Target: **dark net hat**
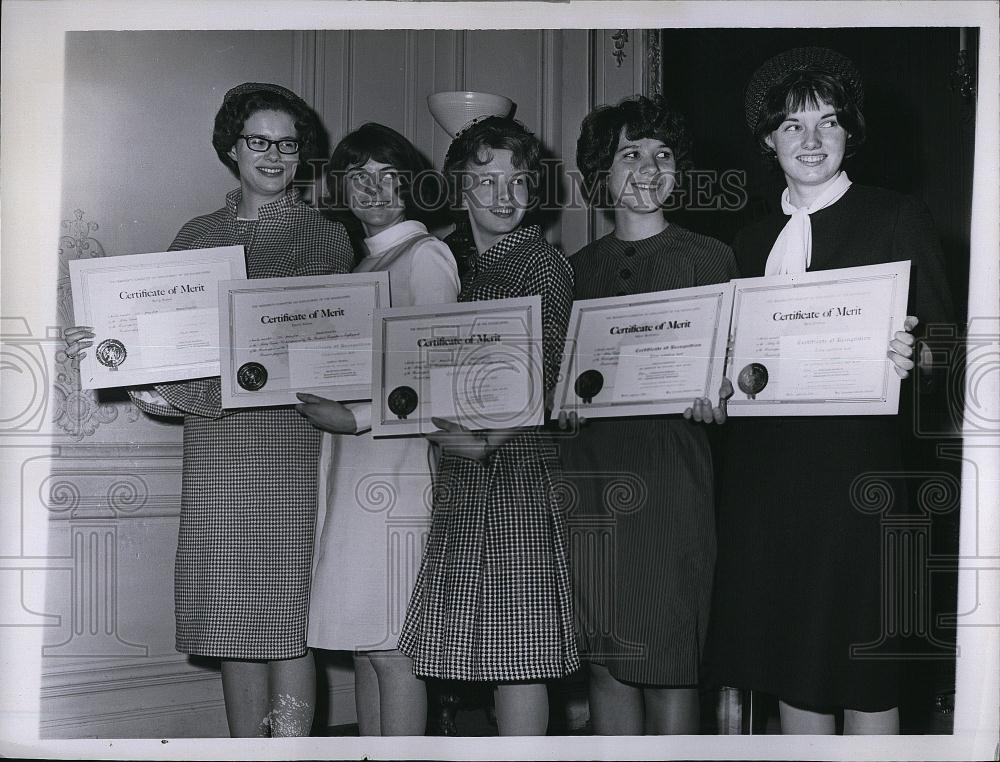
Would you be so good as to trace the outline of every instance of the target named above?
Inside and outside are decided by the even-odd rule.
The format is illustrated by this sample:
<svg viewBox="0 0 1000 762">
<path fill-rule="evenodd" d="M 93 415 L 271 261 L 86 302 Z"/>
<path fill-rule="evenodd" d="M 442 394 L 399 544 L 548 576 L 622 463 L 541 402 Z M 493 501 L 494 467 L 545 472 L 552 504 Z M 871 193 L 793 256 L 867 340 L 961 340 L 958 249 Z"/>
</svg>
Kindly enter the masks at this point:
<svg viewBox="0 0 1000 762">
<path fill-rule="evenodd" d="M 860 74 L 852 61 L 838 52 L 828 48 L 818 47 L 803 47 L 789 50 L 779 54 L 766 61 L 752 76 L 745 92 L 745 112 L 746 120 L 751 130 L 755 129 L 760 118 L 768 91 L 790 73 L 796 71 L 818 71 L 838 78 L 859 108 L 863 105 L 864 90 Z"/>
<path fill-rule="evenodd" d="M 304 109 L 309 109 L 308 105 L 296 94 L 292 91 L 282 86 L 270 83 L 246 82 L 232 88 L 225 94 L 223 103 L 224 105 L 235 97 L 251 93 L 260 92 L 269 92 L 277 94 L 298 105 Z"/>
</svg>

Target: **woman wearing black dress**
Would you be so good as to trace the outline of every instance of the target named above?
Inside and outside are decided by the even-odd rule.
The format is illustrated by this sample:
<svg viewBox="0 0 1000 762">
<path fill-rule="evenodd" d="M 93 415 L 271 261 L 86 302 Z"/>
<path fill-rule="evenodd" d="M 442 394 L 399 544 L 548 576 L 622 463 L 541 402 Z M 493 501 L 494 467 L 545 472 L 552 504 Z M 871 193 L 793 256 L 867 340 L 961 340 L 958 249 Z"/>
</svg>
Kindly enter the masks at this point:
<svg viewBox="0 0 1000 762">
<path fill-rule="evenodd" d="M 732 420 L 727 426 L 728 441 L 721 487 L 718 557 L 709 649 L 712 673 L 719 683 L 777 695 L 784 733 L 833 733 L 837 711 L 844 710 L 844 733 L 898 733 L 898 663 L 893 657 L 892 621 L 885 621 L 884 591 L 892 591 L 894 571 L 883 563 L 881 516 L 865 511 L 858 478 L 882 474 L 890 488 L 900 482 L 902 429 L 909 425 L 905 409 L 897 416 L 776 417 Z M 746 99 L 747 120 L 765 153 L 778 163 L 788 185 L 782 196 L 783 214 L 772 215 L 741 231 L 733 246 L 744 277 L 911 261 L 910 311 L 926 323 L 946 320 L 951 310 L 937 238 L 927 211 L 916 201 L 888 190 L 851 184 L 840 163 L 864 141 L 861 80 L 851 61 L 823 47 L 790 50 L 765 63 L 749 83 Z M 887 352 L 901 378 L 913 371 L 915 317 L 908 317 Z M 907 496 L 896 490 L 895 504 L 904 505 Z"/>
<path fill-rule="evenodd" d="M 582 548 L 573 558 L 577 614 L 584 657 L 589 663 L 590 710 L 595 733 L 611 735 L 697 733 L 699 668 L 708 620 L 715 548 L 712 458 L 706 433 L 697 423 L 677 415 L 595 419 L 561 442 L 560 454 L 579 501 L 573 512 L 573 521 L 606 525 L 614 535 L 610 549 Z M 577 162 L 586 185 L 596 191 L 595 204 L 613 211 L 616 230 L 580 250 L 571 259 L 577 300 L 629 295 L 726 282 L 737 274 L 733 253 L 727 245 L 668 222 L 662 208 L 677 186 L 678 174 L 690 166 L 690 141 L 682 118 L 662 101 L 636 96 L 613 106 L 601 106 L 585 117 L 577 145 Z M 723 421 L 725 413 L 705 399 L 695 400 L 688 418 Z"/>
</svg>

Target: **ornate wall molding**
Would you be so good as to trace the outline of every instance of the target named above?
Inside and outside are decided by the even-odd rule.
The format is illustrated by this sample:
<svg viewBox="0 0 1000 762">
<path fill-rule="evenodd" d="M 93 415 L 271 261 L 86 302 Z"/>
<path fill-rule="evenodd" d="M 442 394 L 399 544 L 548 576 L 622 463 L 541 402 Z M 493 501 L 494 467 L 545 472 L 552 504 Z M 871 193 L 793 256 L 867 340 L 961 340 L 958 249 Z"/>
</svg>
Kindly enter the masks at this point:
<svg viewBox="0 0 1000 762">
<path fill-rule="evenodd" d="M 643 35 L 646 52 L 643 76 L 643 93 L 648 97 L 654 97 L 662 94 L 662 86 L 663 76 L 661 48 L 662 35 L 660 30 L 644 30 Z"/>
<path fill-rule="evenodd" d="M 616 62 L 616 67 L 621 67 L 624 59 L 628 57 L 625 48 L 629 41 L 629 33 L 627 29 L 617 29 L 611 36 L 613 46 L 611 50 L 611 55 Z"/>
<path fill-rule="evenodd" d="M 52 419 L 59 429 L 76 442 L 95 434 L 98 429 L 121 418 L 128 423 L 137 422 L 140 416 L 138 409 L 127 400 L 102 399 L 98 392 L 93 390 L 81 391 L 78 364 L 66 355 L 64 348 L 60 347 L 55 353 L 55 373 L 52 389 Z M 104 247 L 93 234 L 101 228 L 97 222 L 84 219 L 86 213 L 77 207 L 74 212 L 74 219 L 62 221 L 63 233 L 60 237 L 57 294 L 59 328 L 74 325 L 72 298 L 68 263 L 72 260 L 107 256 Z"/>
</svg>

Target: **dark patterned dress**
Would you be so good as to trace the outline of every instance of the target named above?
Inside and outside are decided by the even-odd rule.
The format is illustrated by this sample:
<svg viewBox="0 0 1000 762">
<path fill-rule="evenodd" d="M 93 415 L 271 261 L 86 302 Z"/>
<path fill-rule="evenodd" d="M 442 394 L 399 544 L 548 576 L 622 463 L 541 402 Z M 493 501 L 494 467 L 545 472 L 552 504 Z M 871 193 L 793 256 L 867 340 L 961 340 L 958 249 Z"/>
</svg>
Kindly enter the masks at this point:
<svg viewBox="0 0 1000 762">
<path fill-rule="evenodd" d="M 180 652 L 229 659 L 270 660 L 300 657 L 305 654 L 320 432 L 291 407 L 251 408 L 223 412 L 219 377 L 157 385 L 155 391 L 132 394 L 137 405 L 148 413 L 184 417 L 181 511 L 175 570 L 176 646 Z M 344 228 L 327 220 L 292 193 L 262 207 L 256 220 L 239 220 L 235 214 L 241 196 L 238 188 L 227 195 L 227 207 L 189 221 L 176 236 L 170 250 L 244 245 L 248 278 L 317 275 L 350 271 L 354 258 Z"/>
<path fill-rule="evenodd" d="M 576 610 L 583 659 L 605 665 L 613 677 L 627 683 L 680 686 L 696 684 L 707 628 L 715 553 L 712 459 L 705 425 L 670 416 L 593 419 L 559 442 L 566 479 L 575 485 L 576 502 L 569 514 Z M 726 282 L 738 274 L 733 253 L 727 245 L 672 224 L 659 234 L 640 241 L 623 241 L 610 234 L 584 248 L 571 258 L 577 300 L 645 293 Z"/>
<path fill-rule="evenodd" d="M 438 678 L 493 682 L 558 678 L 579 668 L 573 629 L 571 582 L 566 553 L 566 533 L 557 495 L 560 471 L 553 443 L 544 432 L 532 430 L 518 434 L 498 448 L 485 465 L 465 458 L 443 455 L 436 480 L 431 532 L 400 639 L 400 650 L 413 658 L 416 675 Z M 475 259 L 466 275 L 459 302 L 541 295 L 545 386 L 549 389 L 555 382 L 572 301 L 572 272 L 565 258 L 544 240 L 537 225 L 518 229 Z"/>
<path fill-rule="evenodd" d="M 770 693 L 795 706 L 822 712 L 844 707 L 864 711 L 883 711 L 899 704 L 899 632 L 905 628 L 899 617 L 911 606 L 926 606 L 926 600 L 900 593 L 902 580 L 889 543 L 891 531 L 910 511 L 907 482 L 914 474 L 903 473 L 901 437 L 912 432 L 911 411 L 901 402 L 898 416 L 864 416 L 731 418 L 726 425 L 727 442 L 720 497 L 717 570 L 706 671 L 716 683 Z M 951 302 L 942 267 L 940 246 L 928 211 L 914 200 L 891 191 L 855 184 L 834 204 L 810 215 L 813 245 L 810 271 L 911 260 L 911 279 L 908 314 L 918 316 L 924 326 L 950 320 Z M 788 218 L 777 213 L 740 232 L 734 246 L 741 270 L 747 278 L 762 275 L 769 250 Z M 903 381 L 904 387 L 922 381 L 919 374 Z"/>
</svg>

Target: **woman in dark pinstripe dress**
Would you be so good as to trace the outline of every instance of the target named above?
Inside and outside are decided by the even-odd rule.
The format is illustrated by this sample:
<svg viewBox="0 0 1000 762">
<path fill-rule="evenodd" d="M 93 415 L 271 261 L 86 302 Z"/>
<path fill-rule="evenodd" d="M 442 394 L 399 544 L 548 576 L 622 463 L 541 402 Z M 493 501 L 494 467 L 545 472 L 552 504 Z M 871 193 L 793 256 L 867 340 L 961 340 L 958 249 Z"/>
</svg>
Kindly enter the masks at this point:
<svg viewBox="0 0 1000 762">
<path fill-rule="evenodd" d="M 492 431 L 477 435 L 442 421 L 449 432 L 428 436 L 444 447 L 435 484 L 431 531 L 398 647 L 414 660 L 414 671 L 421 676 L 493 683 L 499 731 L 502 735 L 545 735 L 548 718 L 547 680 L 562 677 L 578 668 L 564 522 L 554 489 L 560 474 L 552 443 L 540 430 Z M 572 274 L 564 256 L 545 241 L 538 225 L 521 225 L 530 202 L 528 186 L 540 169 L 539 142 L 517 122 L 493 116 L 458 134 L 445 159 L 445 172 L 468 214 L 478 252 L 465 275 L 459 302 L 541 295 L 542 330 L 545 388 L 554 386 L 572 302 Z"/>
<path fill-rule="evenodd" d="M 679 416 L 595 420 L 573 430 L 560 444 L 566 477 L 575 483 L 578 502 L 571 513 L 571 533 L 602 525 L 614 533 L 608 549 L 589 551 L 583 542 L 572 558 L 578 620 L 584 659 L 589 662 L 591 717 L 596 734 L 697 733 L 699 728 L 697 683 L 709 609 L 715 550 L 712 460 L 705 430 Z M 690 143 L 681 119 L 661 102 L 636 96 L 613 107 L 599 107 L 584 119 L 576 159 L 588 191 L 597 191 L 596 204 L 614 210 L 615 230 L 571 256 L 577 300 L 723 283 L 738 274 L 731 249 L 720 242 L 667 223 L 661 208 L 675 187 L 677 173 L 688 167 Z M 725 414 L 706 399 L 694 402 L 698 420 Z"/>
<path fill-rule="evenodd" d="M 129 390 L 136 404 L 147 413 L 184 418 L 183 467 L 180 525 L 175 570 L 176 646 L 181 653 L 220 658 L 227 719 L 232 737 L 309 735 L 314 708 L 315 680 L 312 656 L 305 646 L 320 434 L 290 406 L 223 411 L 218 377 Z M 300 162 L 315 156 L 319 119 L 295 93 L 274 84 L 246 83 L 228 91 L 215 121 L 213 143 L 221 160 L 239 177 L 240 187 L 227 195 L 225 207 L 186 223 L 171 244 L 171 250 L 243 245 L 248 278 L 311 275 L 350 271 L 354 258 L 345 230 L 303 203 L 291 185 Z M 66 335 L 69 342 L 86 335 L 78 332 Z"/>
</svg>

